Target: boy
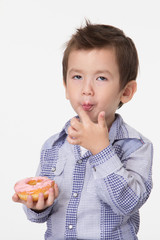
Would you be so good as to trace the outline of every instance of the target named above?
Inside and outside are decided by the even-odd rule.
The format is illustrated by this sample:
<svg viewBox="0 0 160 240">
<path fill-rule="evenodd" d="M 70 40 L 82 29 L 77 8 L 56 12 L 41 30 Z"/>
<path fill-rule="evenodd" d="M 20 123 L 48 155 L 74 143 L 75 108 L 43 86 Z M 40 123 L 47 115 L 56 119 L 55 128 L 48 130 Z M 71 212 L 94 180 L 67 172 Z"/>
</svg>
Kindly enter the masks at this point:
<svg viewBox="0 0 160 240">
<path fill-rule="evenodd" d="M 72 119 L 68 122 L 60 133 L 53 136 L 43 144 L 40 164 L 36 175 L 47 176 L 56 182 L 54 190 L 50 189 L 49 196 L 46 202 L 40 193 L 38 202 L 33 202 L 31 196 L 28 197 L 27 202 L 22 202 L 15 193 L 13 197 L 14 201 L 23 203 L 27 206 L 24 207 L 28 219 L 34 222 L 43 222 L 47 221 L 47 230 L 45 234 L 45 239 L 49 240 L 54 239 L 86 239 L 129 240 L 138 239 L 137 234 L 139 227 L 139 210 L 149 196 L 152 186 L 151 174 L 152 160 L 152 146 L 151 142 L 124 122 L 119 114 L 115 114 L 117 108 L 131 100 L 136 90 L 136 80 L 138 68 L 138 58 L 136 49 L 134 44 L 130 38 L 126 37 L 122 31 L 114 27 L 106 25 L 93 25 L 87 22 L 85 27 L 78 29 L 67 44 L 63 59 L 63 77 L 66 96 L 78 116 Z"/>
</svg>

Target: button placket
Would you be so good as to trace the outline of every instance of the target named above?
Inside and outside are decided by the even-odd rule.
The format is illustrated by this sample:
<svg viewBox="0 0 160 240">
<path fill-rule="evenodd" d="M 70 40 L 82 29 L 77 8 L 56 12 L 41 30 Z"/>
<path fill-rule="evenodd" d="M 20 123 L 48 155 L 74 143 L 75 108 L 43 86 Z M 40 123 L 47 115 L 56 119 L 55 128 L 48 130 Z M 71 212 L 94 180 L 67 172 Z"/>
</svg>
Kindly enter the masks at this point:
<svg viewBox="0 0 160 240">
<path fill-rule="evenodd" d="M 78 149 L 76 145 L 75 148 L 74 146 L 75 152 L 76 162 L 73 174 L 73 179 L 72 194 L 68 205 L 66 219 L 66 235 L 67 239 L 76 239 L 77 217 L 78 205 L 79 205 L 80 197 L 83 186 L 84 178 L 85 174 L 85 170 L 86 166 L 87 158 L 82 158 Z"/>
</svg>

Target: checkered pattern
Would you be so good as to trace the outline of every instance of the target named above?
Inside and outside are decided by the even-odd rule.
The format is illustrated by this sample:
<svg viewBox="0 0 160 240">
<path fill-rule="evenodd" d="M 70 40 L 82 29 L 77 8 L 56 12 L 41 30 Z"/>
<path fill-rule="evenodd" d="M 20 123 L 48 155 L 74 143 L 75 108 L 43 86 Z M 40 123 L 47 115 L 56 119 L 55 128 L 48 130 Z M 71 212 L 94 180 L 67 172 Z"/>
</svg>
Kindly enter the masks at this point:
<svg viewBox="0 0 160 240">
<path fill-rule="evenodd" d="M 116 240 L 123 239 L 121 231 L 121 228 L 116 226 L 121 226 L 121 225 L 123 221 L 123 217 L 119 216 L 114 213 L 109 205 L 101 201 L 101 239 L 110 240 Z M 104 219 L 107 219 L 107 221 L 104 221 Z"/>
<path fill-rule="evenodd" d="M 75 145 L 74 148 L 75 157 L 76 163 L 73 175 L 73 181 L 72 194 L 68 205 L 66 217 L 66 225 L 65 238 L 68 239 L 76 239 L 76 235 L 77 215 L 78 207 L 80 199 L 84 181 L 85 173 L 87 158 L 82 158 L 80 154 L 80 150 L 79 146 Z M 77 195 L 75 198 L 74 193 L 78 194 Z M 72 226 L 71 230 L 70 227 L 70 226 Z"/>
<path fill-rule="evenodd" d="M 138 212 L 134 212 L 136 213 L 132 215 L 128 222 L 128 223 L 130 226 L 132 234 L 134 237 L 138 232 L 139 228 L 140 220 L 139 212 L 137 211 Z"/>
<path fill-rule="evenodd" d="M 41 167 L 41 171 L 40 175 L 42 176 L 46 176 L 51 179 L 53 180 L 54 178 L 54 174 L 52 170 L 54 168 L 56 168 L 56 164 L 57 164 L 59 150 L 62 145 L 62 142 L 58 142 L 56 143 L 55 143 L 54 147 L 50 149 L 44 150 L 41 153 L 41 162 L 40 160 Z M 52 222 L 51 216 L 49 216 L 47 222 L 47 230 L 45 234 L 45 239 L 47 239 L 52 236 Z"/>
<path fill-rule="evenodd" d="M 123 123 L 122 117 L 121 119 L 119 118 L 117 122 L 116 120 L 116 138 L 119 139 L 123 139 L 124 137 L 124 136 L 128 138 L 129 138 L 129 134 L 127 129 L 125 125 Z M 117 117 L 119 117 L 118 114 Z"/>
<path fill-rule="evenodd" d="M 124 152 L 121 146 L 117 144 L 114 145 L 115 152 L 120 159 L 122 159 L 122 158 L 124 154 Z"/>
<path fill-rule="evenodd" d="M 112 201 L 119 210 L 125 215 L 130 214 L 134 209 L 137 205 L 139 201 L 139 198 L 135 193 L 129 186 L 127 182 L 122 176 L 118 176 L 118 175 L 114 173 L 110 175 L 105 179 L 106 184 L 109 186 L 108 189 L 109 193 L 111 197 Z"/>
<path fill-rule="evenodd" d="M 106 151 L 102 151 L 96 155 L 94 155 L 96 156 L 90 159 L 90 164 L 94 167 L 98 166 L 98 165 L 102 164 L 111 158 L 115 155 L 115 152 L 113 148 L 111 147 L 113 146 L 109 146 L 104 150 Z"/>
<path fill-rule="evenodd" d="M 52 171 L 53 168 L 56 168 L 56 166 L 58 158 L 58 154 L 59 150 L 63 143 L 62 142 L 59 142 L 55 143 L 53 148 L 44 150 L 42 150 L 41 155 L 41 162 L 40 160 L 41 167 L 41 171 L 40 175 L 42 176 L 46 176 L 51 179 L 55 178 L 54 177 L 54 175 Z"/>
<path fill-rule="evenodd" d="M 45 234 L 45 239 L 46 239 L 52 236 L 52 224 L 51 220 L 52 222 L 51 215 L 48 219 L 47 224 L 47 230 Z"/>
</svg>

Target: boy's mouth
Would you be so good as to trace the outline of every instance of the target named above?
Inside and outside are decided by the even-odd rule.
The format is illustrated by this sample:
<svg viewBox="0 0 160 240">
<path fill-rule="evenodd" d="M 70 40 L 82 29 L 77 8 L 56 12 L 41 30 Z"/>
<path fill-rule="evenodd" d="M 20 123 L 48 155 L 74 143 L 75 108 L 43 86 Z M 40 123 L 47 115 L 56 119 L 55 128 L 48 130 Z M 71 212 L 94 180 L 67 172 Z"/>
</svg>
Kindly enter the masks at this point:
<svg viewBox="0 0 160 240">
<path fill-rule="evenodd" d="M 86 104 L 82 104 L 82 108 L 83 106 L 84 111 L 91 111 L 93 108 L 93 104 L 88 104 L 90 103 Z"/>
</svg>

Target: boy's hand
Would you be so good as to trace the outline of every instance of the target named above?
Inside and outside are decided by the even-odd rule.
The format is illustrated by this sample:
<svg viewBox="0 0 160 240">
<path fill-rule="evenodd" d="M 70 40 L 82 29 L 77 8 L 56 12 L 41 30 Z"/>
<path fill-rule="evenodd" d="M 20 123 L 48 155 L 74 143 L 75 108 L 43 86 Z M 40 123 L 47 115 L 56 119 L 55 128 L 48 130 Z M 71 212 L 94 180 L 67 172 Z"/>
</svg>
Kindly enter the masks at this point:
<svg viewBox="0 0 160 240">
<path fill-rule="evenodd" d="M 54 188 L 50 188 L 49 191 L 49 195 L 47 199 L 45 201 L 43 194 L 44 193 L 40 194 L 39 193 L 39 197 L 37 202 L 34 202 L 31 195 L 28 196 L 27 201 L 24 201 L 20 199 L 16 193 L 13 195 L 12 199 L 14 202 L 18 202 L 23 204 L 27 206 L 27 207 L 36 211 L 41 211 L 52 205 L 55 199 L 58 197 L 59 193 L 58 187 L 57 184 L 54 184 Z"/>
<path fill-rule="evenodd" d="M 67 139 L 69 143 L 75 145 L 79 145 L 91 151 L 92 154 L 94 155 L 98 153 L 104 149 L 111 143 L 109 143 L 109 139 L 108 128 L 105 119 L 105 112 L 100 112 L 98 116 L 98 123 L 96 123 L 92 122 L 86 112 L 81 108 L 80 107 L 78 113 L 81 121 L 78 120 L 80 119 L 74 118 L 71 121 L 70 127 L 68 129 L 68 135 Z"/>
</svg>

